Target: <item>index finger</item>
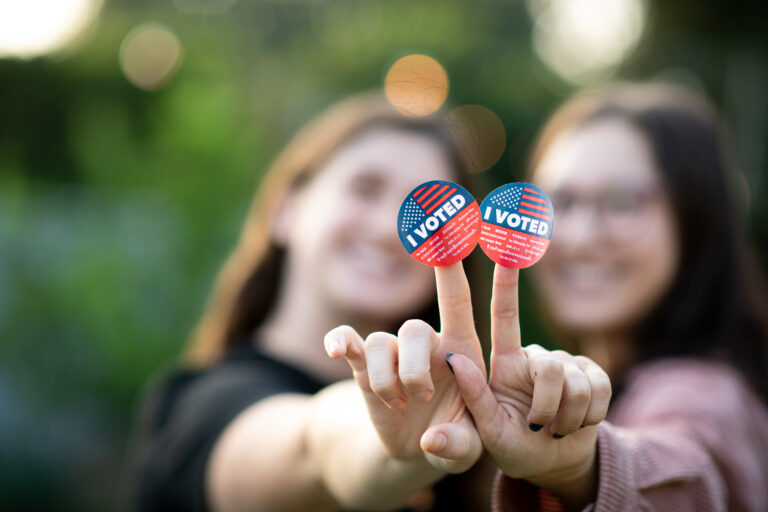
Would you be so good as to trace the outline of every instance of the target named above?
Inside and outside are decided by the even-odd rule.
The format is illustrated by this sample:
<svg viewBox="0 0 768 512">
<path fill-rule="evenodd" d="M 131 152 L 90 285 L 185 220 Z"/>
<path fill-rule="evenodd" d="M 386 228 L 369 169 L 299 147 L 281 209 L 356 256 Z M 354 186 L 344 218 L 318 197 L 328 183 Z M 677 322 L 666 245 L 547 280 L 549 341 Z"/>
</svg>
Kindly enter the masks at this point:
<svg viewBox="0 0 768 512">
<path fill-rule="evenodd" d="M 491 335 L 493 352 L 497 355 L 513 352 L 521 348 L 521 336 L 519 318 L 518 287 L 519 277 L 519 269 L 510 269 L 496 263 L 494 274 L 491 304 Z"/>
<path fill-rule="evenodd" d="M 476 336 L 469 284 L 461 261 L 451 265 L 435 267 L 437 294 L 441 326 L 441 333 L 461 338 L 468 338 Z"/>
</svg>

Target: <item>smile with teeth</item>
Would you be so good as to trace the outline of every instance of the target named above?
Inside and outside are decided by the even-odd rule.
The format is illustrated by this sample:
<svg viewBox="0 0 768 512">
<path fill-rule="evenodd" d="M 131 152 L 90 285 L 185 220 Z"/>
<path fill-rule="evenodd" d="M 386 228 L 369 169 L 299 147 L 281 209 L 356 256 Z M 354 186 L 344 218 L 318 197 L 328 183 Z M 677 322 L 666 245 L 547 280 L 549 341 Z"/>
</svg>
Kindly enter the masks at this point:
<svg viewBox="0 0 768 512">
<path fill-rule="evenodd" d="M 562 266 L 559 270 L 558 275 L 565 286 L 585 287 L 594 288 L 603 285 L 607 285 L 615 282 L 620 276 L 620 272 L 615 267 L 602 264 L 572 264 Z"/>
<path fill-rule="evenodd" d="M 395 255 L 391 249 L 376 244 L 365 242 L 357 242 L 349 244 L 345 249 L 344 253 L 349 265 L 366 274 L 386 278 L 390 278 L 397 274 L 401 266 L 402 259 Z"/>
</svg>

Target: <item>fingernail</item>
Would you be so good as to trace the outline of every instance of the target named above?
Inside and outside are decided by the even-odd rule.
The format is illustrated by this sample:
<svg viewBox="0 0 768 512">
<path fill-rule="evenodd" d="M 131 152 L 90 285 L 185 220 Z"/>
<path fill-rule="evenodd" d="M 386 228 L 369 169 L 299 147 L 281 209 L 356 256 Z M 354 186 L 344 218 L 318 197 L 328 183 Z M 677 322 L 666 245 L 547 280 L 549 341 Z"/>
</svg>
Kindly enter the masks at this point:
<svg viewBox="0 0 768 512">
<path fill-rule="evenodd" d="M 454 355 L 454 353 L 452 352 L 448 352 L 445 357 L 448 367 L 452 374 L 454 374 L 454 371 L 450 362 L 450 357 Z"/>
<path fill-rule="evenodd" d="M 446 436 L 442 433 L 438 433 L 433 436 L 431 444 L 430 451 L 434 453 L 438 453 L 442 451 L 446 448 L 448 441 Z"/>
<path fill-rule="evenodd" d="M 389 408 L 392 409 L 400 411 L 400 410 L 404 409 L 406 405 L 405 401 L 400 398 L 396 398 L 386 402 L 386 403 Z"/>
<path fill-rule="evenodd" d="M 534 423 L 530 423 L 529 426 L 530 430 L 536 432 L 540 431 L 543 427 L 543 425 Z"/>
<path fill-rule="evenodd" d="M 565 437 L 564 435 L 559 435 L 561 434 L 554 433 L 552 437 L 555 439 L 561 439 Z"/>
</svg>

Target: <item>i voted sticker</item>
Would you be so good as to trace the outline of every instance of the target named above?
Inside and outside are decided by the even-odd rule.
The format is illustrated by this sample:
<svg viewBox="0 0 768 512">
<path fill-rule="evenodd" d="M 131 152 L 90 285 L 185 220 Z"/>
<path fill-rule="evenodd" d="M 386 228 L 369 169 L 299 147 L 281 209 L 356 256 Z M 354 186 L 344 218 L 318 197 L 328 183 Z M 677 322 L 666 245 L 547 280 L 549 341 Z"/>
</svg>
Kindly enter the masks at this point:
<svg viewBox="0 0 768 512">
<path fill-rule="evenodd" d="M 496 263 L 509 268 L 526 268 L 536 263 L 545 254 L 550 242 L 553 223 L 553 208 L 550 200 L 540 188 L 526 183 L 514 183 L 501 186 L 490 193 L 481 204 L 482 214 L 480 244 L 485 253 Z"/>
<path fill-rule="evenodd" d="M 401 243 L 409 254 L 421 262 L 433 266 L 441 266 L 453 264 L 465 258 L 476 247 L 480 234 L 480 210 L 476 201 L 470 193 L 458 184 L 442 180 L 434 180 L 419 185 L 405 198 L 398 215 L 397 226 Z"/>
</svg>

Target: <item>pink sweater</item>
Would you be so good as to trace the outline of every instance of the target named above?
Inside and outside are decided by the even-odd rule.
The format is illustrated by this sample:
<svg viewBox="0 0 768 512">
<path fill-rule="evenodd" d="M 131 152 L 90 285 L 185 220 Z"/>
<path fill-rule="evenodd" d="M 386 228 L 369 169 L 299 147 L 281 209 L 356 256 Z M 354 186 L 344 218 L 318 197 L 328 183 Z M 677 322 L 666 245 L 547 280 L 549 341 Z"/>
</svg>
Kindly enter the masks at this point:
<svg viewBox="0 0 768 512">
<path fill-rule="evenodd" d="M 586 507 L 586 511 L 631 511 L 648 510 L 671 511 L 768 511 L 768 410 L 736 371 L 727 366 L 687 359 L 668 359 L 641 366 L 631 372 L 624 393 L 610 408 L 607 419 L 598 426 L 599 483 L 596 501 Z M 508 478 L 499 472 L 493 490 L 493 510 L 498 512 L 552 509 L 554 503 L 527 482 Z"/>
</svg>

